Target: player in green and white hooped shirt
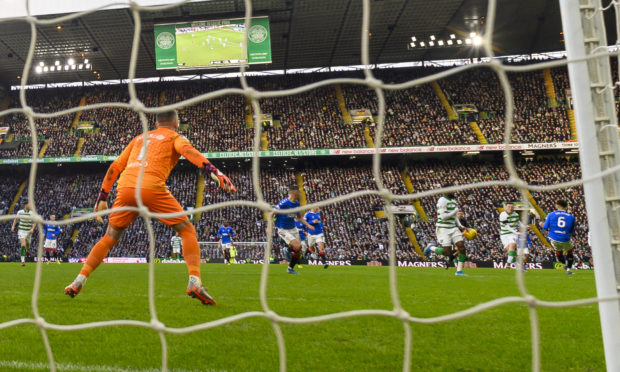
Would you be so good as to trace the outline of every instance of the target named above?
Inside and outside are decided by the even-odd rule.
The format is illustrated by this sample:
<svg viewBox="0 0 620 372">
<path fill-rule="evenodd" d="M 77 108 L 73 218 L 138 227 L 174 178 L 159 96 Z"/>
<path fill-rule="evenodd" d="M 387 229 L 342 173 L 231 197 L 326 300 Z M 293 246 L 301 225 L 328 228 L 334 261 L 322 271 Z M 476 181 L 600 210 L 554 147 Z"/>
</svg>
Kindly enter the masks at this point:
<svg viewBox="0 0 620 372">
<path fill-rule="evenodd" d="M 509 202 L 504 205 L 504 210 L 500 215 L 499 219 L 500 225 L 500 236 L 503 246 L 508 252 L 508 256 L 507 263 L 510 264 L 516 261 L 517 255 L 517 243 L 519 235 L 519 229 L 522 225 L 520 215 L 514 211 L 514 204 Z M 529 253 L 529 249 L 519 249 L 519 256 Z"/>
<path fill-rule="evenodd" d="M 21 262 L 22 266 L 25 266 L 25 259 L 27 250 L 30 248 L 31 241 L 31 237 L 35 226 L 32 220 L 26 218 L 32 216 L 32 211 L 30 208 L 29 204 L 25 204 L 24 209 L 19 210 L 17 213 L 18 217 L 14 220 L 11 231 L 14 232 L 17 224 L 18 226 L 18 238 L 20 242 L 20 250 Z"/>
<path fill-rule="evenodd" d="M 455 246 L 458 253 L 457 271 L 456 276 L 465 276 L 462 270 L 466 259 L 466 251 L 463 239 L 462 231 L 467 230 L 461 224 L 457 217 L 458 209 L 454 193 L 446 193 L 437 201 L 437 217 L 436 228 L 437 240 L 441 247 L 437 247 L 430 244 L 424 249 L 424 255 L 428 257 L 431 252 L 447 257 L 451 260 L 453 255 L 452 246 Z M 447 184 L 443 187 L 449 187 L 453 184 Z"/>
<path fill-rule="evenodd" d="M 171 241 L 172 249 L 172 253 L 171 258 L 178 259 L 179 261 L 182 248 L 182 239 L 178 232 L 172 237 Z"/>
</svg>

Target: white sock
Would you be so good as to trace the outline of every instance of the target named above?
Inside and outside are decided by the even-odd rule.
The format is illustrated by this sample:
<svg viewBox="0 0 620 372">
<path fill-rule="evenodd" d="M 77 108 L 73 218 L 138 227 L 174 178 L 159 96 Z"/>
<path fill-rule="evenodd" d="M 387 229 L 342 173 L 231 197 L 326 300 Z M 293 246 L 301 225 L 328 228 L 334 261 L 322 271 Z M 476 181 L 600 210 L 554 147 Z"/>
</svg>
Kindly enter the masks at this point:
<svg viewBox="0 0 620 372">
<path fill-rule="evenodd" d="M 21 262 L 24 263 L 25 263 L 25 256 L 21 256 Z"/>
<path fill-rule="evenodd" d="M 203 285 L 201 283 L 201 279 L 198 277 L 194 275 L 190 275 L 189 278 L 190 282 L 192 282 L 197 285 L 199 286 Z"/>
<path fill-rule="evenodd" d="M 458 261 L 457 266 L 457 271 L 462 271 L 464 263 L 465 262 Z"/>
<path fill-rule="evenodd" d="M 513 263 L 515 259 L 515 256 L 508 256 L 507 261 L 507 263 Z"/>
<path fill-rule="evenodd" d="M 80 283 L 83 284 L 84 284 L 87 279 L 87 277 L 82 274 L 80 274 L 76 277 L 75 281 Z"/>
</svg>

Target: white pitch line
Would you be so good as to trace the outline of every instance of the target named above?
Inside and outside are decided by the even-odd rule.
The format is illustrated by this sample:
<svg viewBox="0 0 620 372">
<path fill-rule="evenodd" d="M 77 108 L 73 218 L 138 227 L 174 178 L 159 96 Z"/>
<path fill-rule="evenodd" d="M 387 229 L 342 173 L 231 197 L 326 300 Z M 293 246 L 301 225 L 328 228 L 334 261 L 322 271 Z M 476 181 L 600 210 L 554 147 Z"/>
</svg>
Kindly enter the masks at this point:
<svg viewBox="0 0 620 372">
<path fill-rule="evenodd" d="M 157 372 L 162 371 L 159 369 L 143 369 L 125 368 L 116 366 L 100 365 L 85 365 L 70 363 L 56 363 L 57 371 L 97 372 Z M 14 361 L 0 360 L 0 369 L 7 368 L 32 371 L 35 370 L 49 370 L 49 364 L 41 362 L 32 362 Z M 226 372 L 223 370 L 201 370 L 169 369 L 170 372 Z"/>
</svg>

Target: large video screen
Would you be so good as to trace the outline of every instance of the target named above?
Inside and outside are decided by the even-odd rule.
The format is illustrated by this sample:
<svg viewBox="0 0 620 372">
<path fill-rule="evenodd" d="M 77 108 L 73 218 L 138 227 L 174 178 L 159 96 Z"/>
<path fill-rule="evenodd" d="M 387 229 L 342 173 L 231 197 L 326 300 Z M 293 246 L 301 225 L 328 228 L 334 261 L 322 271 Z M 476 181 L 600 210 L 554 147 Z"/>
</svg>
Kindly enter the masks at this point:
<svg viewBox="0 0 620 372">
<path fill-rule="evenodd" d="M 269 21 L 268 17 L 257 17 L 251 19 L 248 35 L 247 55 L 244 51 L 244 35 L 246 28 L 245 19 L 234 19 L 203 21 L 198 21 L 189 23 L 159 24 L 154 26 L 156 69 L 176 69 L 213 68 L 231 66 L 238 66 L 242 64 L 271 63 L 271 50 Z"/>
</svg>

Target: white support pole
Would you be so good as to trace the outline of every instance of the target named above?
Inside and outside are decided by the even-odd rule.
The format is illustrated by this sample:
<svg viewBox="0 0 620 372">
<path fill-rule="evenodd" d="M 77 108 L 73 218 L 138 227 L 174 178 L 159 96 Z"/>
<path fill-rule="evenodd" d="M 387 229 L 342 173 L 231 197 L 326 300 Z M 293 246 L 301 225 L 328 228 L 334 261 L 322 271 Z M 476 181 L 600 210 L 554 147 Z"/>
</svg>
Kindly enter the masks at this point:
<svg viewBox="0 0 620 372">
<path fill-rule="evenodd" d="M 580 149 L 581 170 L 584 178 L 588 178 L 612 166 L 617 165 L 620 160 L 617 121 L 614 106 L 611 115 L 607 106 L 604 111 L 594 105 L 603 102 L 609 104 L 603 94 L 611 94 L 613 105 L 613 92 L 601 92 L 600 80 L 611 79 L 608 56 L 594 60 L 570 63 L 568 67 L 572 97 L 573 98 Z M 616 235 L 619 221 L 613 193 L 618 190 L 617 174 L 584 184 L 584 191 L 592 246 L 597 294 L 600 299 L 618 296 L 617 269 L 614 261 L 618 255 L 612 251 L 619 245 L 617 237 L 612 238 L 612 234 Z M 566 49 L 569 59 L 579 59 L 588 56 L 598 42 L 602 45 L 607 45 L 601 13 L 598 20 L 592 9 L 600 9 L 601 5 L 600 0 L 560 0 L 560 4 Z M 620 371 L 620 301 L 608 301 L 599 303 L 599 308 L 607 371 Z M 584 21 L 584 11 L 593 17 L 588 21 Z M 593 28 L 591 22 L 601 21 Z M 598 31 L 598 36 L 592 35 L 593 30 Z M 589 29 L 585 30 L 586 22 Z"/>
</svg>

